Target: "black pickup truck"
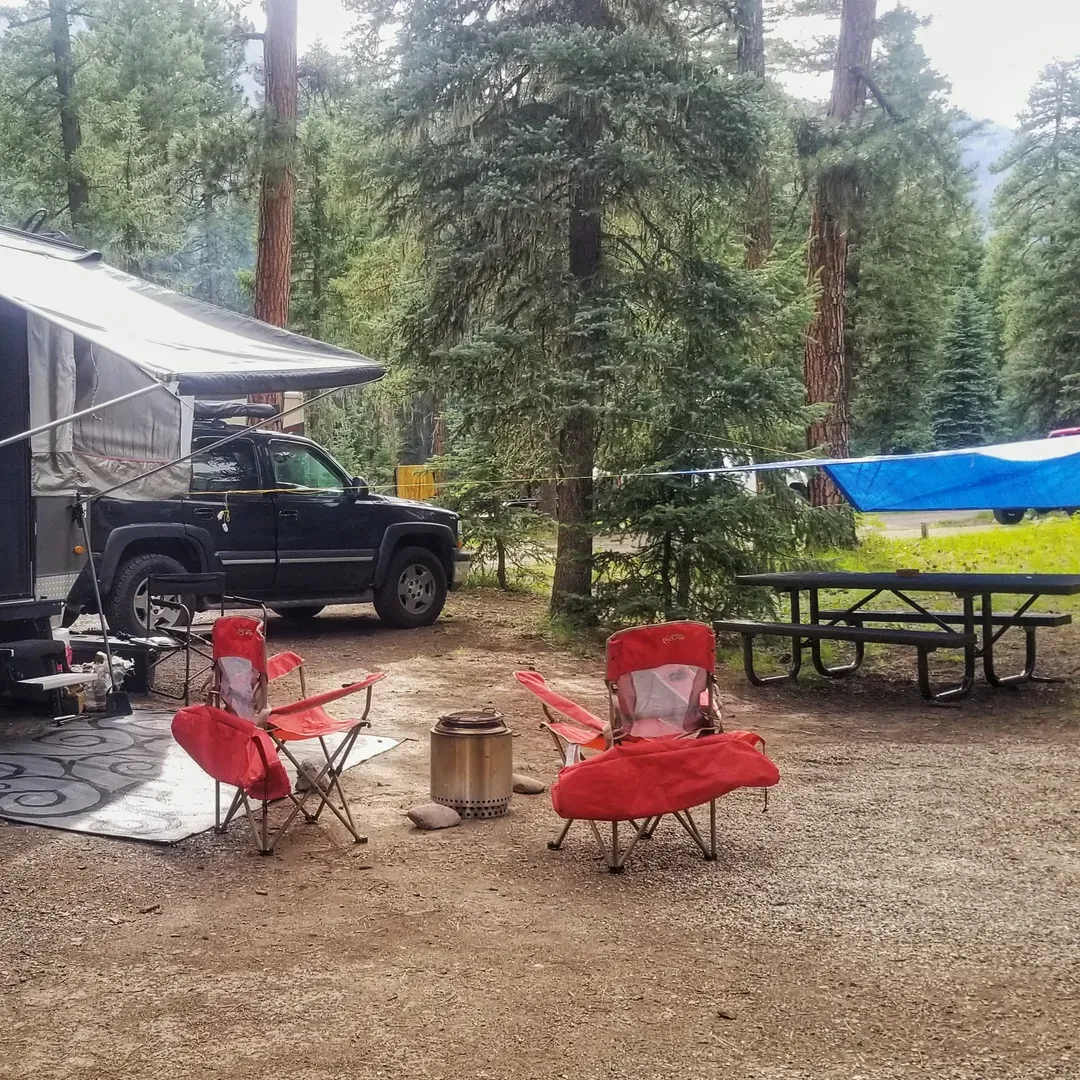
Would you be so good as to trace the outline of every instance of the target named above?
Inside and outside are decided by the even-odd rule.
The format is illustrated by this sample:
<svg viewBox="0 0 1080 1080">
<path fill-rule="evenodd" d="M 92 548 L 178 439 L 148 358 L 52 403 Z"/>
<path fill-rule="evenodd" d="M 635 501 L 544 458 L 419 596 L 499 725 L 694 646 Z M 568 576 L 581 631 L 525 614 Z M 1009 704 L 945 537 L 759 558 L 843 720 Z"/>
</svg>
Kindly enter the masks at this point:
<svg viewBox="0 0 1080 1080">
<path fill-rule="evenodd" d="M 191 493 L 185 497 L 155 503 L 103 499 L 95 503 L 91 523 L 95 561 L 107 620 L 114 631 L 135 635 L 174 622 L 177 608 L 164 604 L 148 606 L 147 578 L 172 573 L 225 571 L 226 595 L 260 601 L 282 616 L 298 619 L 314 618 L 328 605 L 372 602 L 382 621 L 399 628 L 432 624 L 442 611 L 448 589 L 461 585 L 468 573 L 468 555 L 460 550 L 458 515 L 439 507 L 370 493 L 362 480 L 350 477 L 319 444 L 298 436 L 254 429 L 224 445 L 193 456 Z M 91 579 L 85 570 L 66 599 L 65 624 L 94 607 Z M 210 447 L 237 430 L 220 421 L 195 421 L 192 449 Z M 200 597 L 200 605 L 215 598 Z"/>
</svg>

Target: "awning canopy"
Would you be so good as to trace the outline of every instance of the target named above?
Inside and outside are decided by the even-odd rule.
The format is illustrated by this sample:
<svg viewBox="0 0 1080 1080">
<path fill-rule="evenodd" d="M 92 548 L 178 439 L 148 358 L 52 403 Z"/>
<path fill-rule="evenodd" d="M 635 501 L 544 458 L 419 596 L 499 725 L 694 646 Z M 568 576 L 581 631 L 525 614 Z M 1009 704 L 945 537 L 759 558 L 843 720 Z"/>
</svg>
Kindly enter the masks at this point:
<svg viewBox="0 0 1080 1080">
<path fill-rule="evenodd" d="M 1054 438 L 918 454 L 842 459 L 803 459 L 749 467 L 754 471 L 788 470 L 822 467 L 857 510 L 868 512 L 947 511 L 1023 508 L 1060 508 L 1080 506 L 1080 434 Z"/>
<path fill-rule="evenodd" d="M 152 285 L 105 264 L 97 252 L 0 228 L 0 295 L 31 313 L 130 362 L 156 381 L 174 384 L 182 396 L 218 397 L 300 389 L 322 389 L 371 382 L 385 374 L 381 365 L 354 352 L 322 343 Z"/>
</svg>

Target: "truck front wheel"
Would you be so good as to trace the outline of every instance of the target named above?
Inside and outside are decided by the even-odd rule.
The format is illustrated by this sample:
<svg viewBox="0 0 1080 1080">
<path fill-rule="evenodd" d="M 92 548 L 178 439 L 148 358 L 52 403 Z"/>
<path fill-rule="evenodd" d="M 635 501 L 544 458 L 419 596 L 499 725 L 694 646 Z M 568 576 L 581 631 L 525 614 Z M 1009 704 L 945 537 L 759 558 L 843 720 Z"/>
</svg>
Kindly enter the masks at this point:
<svg viewBox="0 0 1080 1080">
<path fill-rule="evenodd" d="M 406 547 L 395 553 L 391 560 L 386 577 L 374 594 L 374 606 L 381 620 L 389 625 L 400 628 L 414 628 L 432 624 L 443 610 L 447 594 L 446 572 L 439 558 L 426 548 Z"/>
</svg>

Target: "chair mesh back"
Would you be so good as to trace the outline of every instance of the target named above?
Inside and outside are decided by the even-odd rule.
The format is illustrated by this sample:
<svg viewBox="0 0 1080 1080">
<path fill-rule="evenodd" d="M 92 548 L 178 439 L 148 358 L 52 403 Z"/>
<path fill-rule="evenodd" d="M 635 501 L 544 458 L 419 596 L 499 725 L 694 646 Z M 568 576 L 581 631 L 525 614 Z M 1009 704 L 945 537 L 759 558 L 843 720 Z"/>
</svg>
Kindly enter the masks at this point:
<svg viewBox="0 0 1080 1080">
<path fill-rule="evenodd" d="M 700 703 L 701 696 L 707 687 L 708 673 L 704 668 L 686 664 L 665 664 L 660 666 L 628 672 L 616 681 L 618 703 L 615 737 L 631 736 L 645 738 L 676 736 L 696 731 L 707 725 Z"/>
<path fill-rule="evenodd" d="M 266 684 L 265 679 L 246 658 L 227 656 L 219 658 L 216 662 L 218 677 L 218 689 L 222 705 L 230 712 L 238 716 L 253 720 L 265 705 L 266 697 Z"/>
<path fill-rule="evenodd" d="M 228 616 L 216 620 L 213 631 L 213 655 L 221 706 L 238 716 L 253 719 L 266 707 L 267 689 L 265 642 L 261 621 L 243 616 Z"/>
</svg>

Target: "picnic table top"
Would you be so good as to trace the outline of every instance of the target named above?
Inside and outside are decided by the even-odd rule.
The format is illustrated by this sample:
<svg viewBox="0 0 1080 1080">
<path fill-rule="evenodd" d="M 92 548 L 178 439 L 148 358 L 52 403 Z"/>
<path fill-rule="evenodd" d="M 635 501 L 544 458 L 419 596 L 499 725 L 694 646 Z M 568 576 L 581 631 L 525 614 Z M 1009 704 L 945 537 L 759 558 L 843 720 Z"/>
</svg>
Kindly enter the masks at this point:
<svg viewBox="0 0 1080 1080">
<path fill-rule="evenodd" d="M 898 590 L 910 592 L 944 592 L 959 595 L 976 595 L 988 593 L 999 593 L 1033 595 L 1080 595 L 1080 574 L 956 573 L 932 573 L 904 574 L 893 572 L 803 571 L 787 572 L 746 574 L 736 576 L 736 582 L 741 585 L 773 587 L 779 590 L 802 589 L 838 589 Z"/>
</svg>

